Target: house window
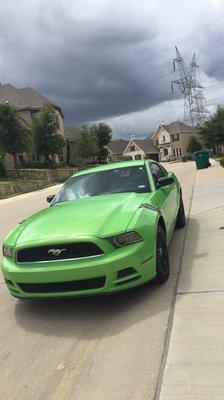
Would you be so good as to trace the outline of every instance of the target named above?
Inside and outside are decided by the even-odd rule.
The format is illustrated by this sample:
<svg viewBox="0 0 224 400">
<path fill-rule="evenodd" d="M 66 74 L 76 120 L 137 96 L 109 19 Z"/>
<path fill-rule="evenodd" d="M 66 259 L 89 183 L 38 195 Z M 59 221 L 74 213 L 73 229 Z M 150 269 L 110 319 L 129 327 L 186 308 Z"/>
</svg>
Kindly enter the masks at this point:
<svg viewBox="0 0 224 400">
<path fill-rule="evenodd" d="M 130 151 L 135 151 L 135 146 L 133 145 L 130 146 Z"/>
<path fill-rule="evenodd" d="M 159 143 L 157 139 L 156 141 L 156 145 L 157 147 Z"/>
<path fill-rule="evenodd" d="M 137 154 L 139 155 L 135 155 L 135 160 L 141 160 L 141 154 Z"/>
<path fill-rule="evenodd" d="M 59 162 L 63 163 L 64 159 L 63 155 L 61 153 L 59 156 Z"/>
<path fill-rule="evenodd" d="M 177 156 L 175 157 L 181 156 L 181 148 L 174 148 L 173 151 L 173 156 Z"/>
<path fill-rule="evenodd" d="M 163 142 L 165 142 L 165 135 L 163 135 Z"/>
<path fill-rule="evenodd" d="M 166 148 L 162 151 L 164 152 L 164 156 L 167 156 L 168 154 L 168 149 Z"/>
<path fill-rule="evenodd" d="M 178 141 L 179 141 L 179 134 L 173 134 L 172 136 L 172 140 L 173 142 Z"/>
</svg>

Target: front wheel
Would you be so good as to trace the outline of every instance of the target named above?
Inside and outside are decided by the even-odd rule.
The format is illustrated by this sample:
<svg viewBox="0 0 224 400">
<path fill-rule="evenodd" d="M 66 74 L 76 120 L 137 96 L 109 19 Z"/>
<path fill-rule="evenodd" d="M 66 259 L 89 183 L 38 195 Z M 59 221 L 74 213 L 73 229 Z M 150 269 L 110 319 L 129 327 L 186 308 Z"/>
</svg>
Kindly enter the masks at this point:
<svg viewBox="0 0 224 400">
<path fill-rule="evenodd" d="M 183 201 L 182 196 L 180 198 L 180 203 L 178 212 L 177 217 L 175 228 L 175 229 L 179 229 L 184 227 L 185 225 L 185 213 Z"/>
<path fill-rule="evenodd" d="M 165 234 L 163 228 L 159 225 L 157 229 L 156 242 L 156 273 L 157 273 L 156 277 L 156 281 L 159 283 L 164 283 L 169 277 L 169 258 L 167 244 Z"/>
</svg>

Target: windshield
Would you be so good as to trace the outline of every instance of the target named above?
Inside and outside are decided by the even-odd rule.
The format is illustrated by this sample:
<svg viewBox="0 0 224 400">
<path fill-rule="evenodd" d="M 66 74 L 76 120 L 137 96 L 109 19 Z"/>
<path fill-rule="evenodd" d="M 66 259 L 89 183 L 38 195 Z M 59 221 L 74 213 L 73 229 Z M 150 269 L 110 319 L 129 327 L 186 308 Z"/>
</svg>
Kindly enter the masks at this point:
<svg viewBox="0 0 224 400">
<path fill-rule="evenodd" d="M 144 166 L 136 166 L 134 167 L 120 168 L 97 172 L 88 173 L 70 178 L 55 197 L 52 204 L 86 197 L 127 192 L 134 192 L 139 193 L 150 192 L 150 188 L 145 168 Z"/>
</svg>

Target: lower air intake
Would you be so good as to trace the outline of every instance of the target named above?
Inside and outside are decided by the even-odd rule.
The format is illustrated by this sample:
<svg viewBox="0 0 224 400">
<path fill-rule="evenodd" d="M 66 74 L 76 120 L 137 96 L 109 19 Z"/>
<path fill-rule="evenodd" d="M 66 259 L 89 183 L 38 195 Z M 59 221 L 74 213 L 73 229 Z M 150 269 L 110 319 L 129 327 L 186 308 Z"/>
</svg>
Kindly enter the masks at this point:
<svg viewBox="0 0 224 400">
<path fill-rule="evenodd" d="M 23 291 L 27 293 L 52 293 L 69 292 L 95 289 L 99 289 L 105 285 L 106 277 L 99 277 L 97 278 L 96 278 L 81 280 L 67 282 L 53 283 L 20 283 L 18 284 Z"/>
</svg>

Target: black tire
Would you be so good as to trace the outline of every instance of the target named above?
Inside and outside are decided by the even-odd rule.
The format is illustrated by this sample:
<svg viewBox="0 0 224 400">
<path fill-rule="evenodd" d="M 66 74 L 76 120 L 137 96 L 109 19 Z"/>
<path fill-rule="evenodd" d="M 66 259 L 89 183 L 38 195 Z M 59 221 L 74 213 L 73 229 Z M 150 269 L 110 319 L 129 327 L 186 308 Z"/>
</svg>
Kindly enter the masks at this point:
<svg viewBox="0 0 224 400">
<path fill-rule="evenodd" d="M 186 222 L 185 217 L 185 213 L 183 201 L 182 196 L 180 198 L 180 203 L 178 212 L 177 217 L 175 228 L 175 229 L 179 229 L 184 227 Z"/>
<path fill-rule="evenodd" d="M 165 234 L 163 228 L 159 225 L 157 229 L 156 240 L 156 274 L 157 272 L 156 278 L 156 282 L 161 283 L 163 283 L 167 281 L 169 277 L 169 260 L 168 249 Z"/>
</svg>

